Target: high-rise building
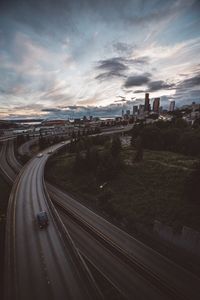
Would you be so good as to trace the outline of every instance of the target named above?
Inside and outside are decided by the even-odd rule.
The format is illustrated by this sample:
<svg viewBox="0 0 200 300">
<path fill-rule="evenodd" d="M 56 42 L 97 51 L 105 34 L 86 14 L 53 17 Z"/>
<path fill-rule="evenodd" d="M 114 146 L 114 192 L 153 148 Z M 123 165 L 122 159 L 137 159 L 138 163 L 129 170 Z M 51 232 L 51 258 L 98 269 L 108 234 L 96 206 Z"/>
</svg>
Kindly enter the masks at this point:
<svg viewBox="0 0 200 300">
<path fill-rule="evenodd" d="M 122 108 L 122 117 L 124 117 L 124 110 Z"/>
<path fill-rule="evenodd" d="M 149 93 L 145 93 L 145 98 L 144 111 L 149 112 L 150 112 L 150 104 Z"/>
<path fill-rule="evenodd" d="M 153 104 L 153 112 L 158 113 L 159 113 L 160 99 L 161 98 L 155 98 Z"/>
<path fill-rule="evenodd" d="M 138 112 L 138 106 L 133 106 L 133 116 L 135 116 Z"/>
<path fill-rule="evenodd" d="M 171 101 L 169 107 L 169 111 L 174 111 L 175 107 L 175 101 Z"/>
<path fill-rule="evenodd" d="M 140 103 L 139 108 L 139 115 L 142 115 L 144 112 L 144 105 L 141 105 Z"/>
<path fill-rule="evenodd" d="M 130 116 L 130 110 L 126 110 L 126 115 L 129 116 Z"/>
</svg>

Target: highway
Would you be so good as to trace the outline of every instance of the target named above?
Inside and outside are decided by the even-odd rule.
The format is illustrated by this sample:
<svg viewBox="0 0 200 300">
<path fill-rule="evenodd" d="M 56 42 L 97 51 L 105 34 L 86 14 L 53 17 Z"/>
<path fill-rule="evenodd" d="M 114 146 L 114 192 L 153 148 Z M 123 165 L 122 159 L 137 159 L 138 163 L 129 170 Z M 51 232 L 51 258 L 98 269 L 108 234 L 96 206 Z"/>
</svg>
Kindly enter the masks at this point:
<svg viewBox="0 0 200 300">
<path fill-rule="evenodd" d="M 18 149 L 18 153 L 23 156 L 24 155 L 29 155 L 30 153 L 30 147 L 38 142 L 38 138 L 34 138 L 32 139 L 31 139 L 28 141 L 22 144 Z"/>
<path fill-rule="evenodd" d="M 153 285 L 149 281 L 145 279 L 132 268 L 131 268 L 121 260 L 117 256 L 104 246 L 97 240 L 88 233 L 87 230 L 84 230 L 79 226 L 69 219 L 66 215 L 62 216 L 62 212 L 60 212 L 63 221 L 67 227 L 73 235 L 73 241 L 75 237 L 76 244 L 83 255 L 92 263 L 94 267 L 100 271 L 103 276 L 107 278 L 112 285 L 117 288 L 120 293 L 125 297 L 129 299 L 134 295 L 135 299 L 147 299 L 147 296 L 151 295 L 151 298 L 162 299 L 169 299 L 165 294 L 161 292 Z M 12 158 L 13 154 L 11 154 L 12 147 L 9 148 L 11 149 L 7 151 Z M 20 243 L 25 246 L 27 242 L 24 240 Z M 40 160 L 43 158 L 36 158 L 36 160 Z M 37 176 L 38 178 L 42 176 L 42 173 L 41 176 Z M 23 186 L 22 189 L 24 191 Z M 29 191 L 27 194 L 31 192 Z M 14 158 L 13 163 L 14 165 Z"/>
<path fill-rule="evenodd" d="M 98 297 L 96 294 L 96 286 L 90 288 L 89 275 L 85 272 L 82 260 L 77 251 L 73 249 L 72 242 L 66 231 L 64 234 L 62 226 L 51 206 L 43 184 L 43 173 L 48 154 L 44 154 L 41 158 L 34 158 L 23 168 L 14 184 L 9 201 L 6 231 L 6 262 L 5 299 L 94 299 L 94 293 Z M 42 210 L 48 211 L 50 225 L 45 230 L 40 230 L 36 220 L 36 214 Z M 54 150 L 62 146 L 61 145 L 54 146 Z"/>
<path fill-rule="evenodd" d="M 170 299 L 168 295 L 166 295 L 164 291 L 159 290 L 150 280 L 147 280 L 131 266 L 130 266 L 125 262 L 113 251 L 100 242 L 97 237 L 94 236 L 79 224 L 79 225 L 75 222 L 68 218 L 64 212 L 58 208 L 58 212 L 69 231 L 76 245 L 80 251 L 83 256 L 109 281 L 119 292 L 123 296 L 128 299 L 144 300 L 149 299 Z"/>
<path fill-rule="evenodd" d="M 8 141 L 6 141 L 1 143 L 0 160 L 0 168 L 1 172 L 3 175 L 6 181 L 10 184 L 12 184 L 15 179 L 16 175 L 14 170 L 12 169 L 15 167 L 11 168 L 11 167 L 8 163 L 8 155 L 7 151 Z M 16 164 L 13 161 L 12 165 Z M 19 172 L 19 169 L 18 170 Z"/>
<path fill-rule="evenodd" d="M 95 213 L 70 196 L 51 185 L 47 183 L 48 190 L 52 199 L 62 213 L 64 222 L 65 220 L 64 215 L 67 215 L 83 228 L 84 226 L 90 232 L 93 237 L 98 236 L 101 242 L 114 252 L 120 252 L 125 255 L 127 261 L 129 266 L 134 265 L 136 261 L 135 269 L 139 265 L 138 270 L 145 270 L 143 275 L 145 278 L 148 274 L 153 277 L 152 282 L 164 285 L 171 293 L 171 295 L 176 295 L 174 299 L 198 299 L 200 292 L 200 279 L 155 251 L 134 238 Z M 72 234 L 73 239 L 78 243 L 77 239 L 75 234 Z M 72 226 L 72 232 L 76 229 Z M 70 224 L 68 222 L 68 228 L 70 228 Z"/>
<path fill-rule="evenodd" d="M 16 174 L 20 171 L 22 167 L 21 165 L 16 158 L 14 150 L 14 144 L 13 140 L 11 140 L 7 142 L 6 157 L 6 159 L 9 165 L 13 170 Z"/>
<path fill-rule="evenodd" d="M 53 200 L 58 206 L 60 215 L 63 221 L 67 226 L 76 244 L 79 248 L 82 254 L 127 298 L 131 299 L 131 295 L 135 295 L 135 299 L 147 299 L 148 294 L 150 299 L 197 299 L 200 291 L 199 279 L 182 268 L 178 266 L 143 244 L 133 238 L 129 235 L 97 215 L 64 193 L 52 186 L 48 184 L 47 187 Z M 159 289 L 155 288 L 156 285 Z"/>
</svg>

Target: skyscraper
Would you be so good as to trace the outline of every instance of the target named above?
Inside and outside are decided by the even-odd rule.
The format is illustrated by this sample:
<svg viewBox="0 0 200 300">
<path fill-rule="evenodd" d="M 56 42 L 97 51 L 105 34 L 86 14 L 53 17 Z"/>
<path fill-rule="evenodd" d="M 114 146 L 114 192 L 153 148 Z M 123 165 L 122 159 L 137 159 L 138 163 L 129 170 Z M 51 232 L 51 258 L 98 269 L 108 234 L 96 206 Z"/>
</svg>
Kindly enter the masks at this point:
<svg viewBox="0 0 200 300">
<path fill-rule="evenodd" d="M 138 112 L 138 107 L 139 106 L 135 105 L 133 107 L 133 116 L 135 116 Z"/>
<path fill-rule="evenodd" d="M 169 111 L 174 111 L 175 105 L 175 101 L 171 101 L 169 107 Z"/>
<path fill-rule="evenodd" d="M 158 113 L 159 113 L 160 99 L 161 98 L 155 98 L 153 104 L 153 112 Z"/>
<path fill-rule="evenodd" d="M 149 101 L 150 101 L 149 97 L 149 93 L 145 93 L 145 98 L 144 111 L 149 112 L 150 112 L 150 105 Z"/>
<path fill-rule="evenodd" d="M 139 108 L 139 115 L 142 115 L 144 112 L 144 105 L 141 105 L 140 103 Z"/>
</svg>

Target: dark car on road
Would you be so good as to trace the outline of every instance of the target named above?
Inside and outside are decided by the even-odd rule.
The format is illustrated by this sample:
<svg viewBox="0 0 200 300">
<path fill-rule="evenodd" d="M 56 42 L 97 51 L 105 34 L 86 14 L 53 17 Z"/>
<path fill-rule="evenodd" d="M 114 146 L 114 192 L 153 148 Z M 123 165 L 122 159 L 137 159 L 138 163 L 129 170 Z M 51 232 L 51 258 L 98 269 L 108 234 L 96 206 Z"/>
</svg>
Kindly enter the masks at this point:
<svg viewBox="0 0 200 300">
<path fill-rule="evenodd" d="M 46 227 L 47 225 L 48 227 L 48 216 L 46 211 L 40 211 L 37 215 L 37 219 L 39 226 L 41 229 Z"/>
</svg>

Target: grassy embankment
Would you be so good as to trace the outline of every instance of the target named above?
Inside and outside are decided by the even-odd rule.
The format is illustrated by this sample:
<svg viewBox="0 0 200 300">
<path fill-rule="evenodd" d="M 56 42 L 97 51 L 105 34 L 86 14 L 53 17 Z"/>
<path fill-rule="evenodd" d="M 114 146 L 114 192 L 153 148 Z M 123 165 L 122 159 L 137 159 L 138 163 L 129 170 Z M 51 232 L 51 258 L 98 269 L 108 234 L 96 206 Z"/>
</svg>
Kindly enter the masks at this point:
<svg viewBox="0 0 200 300">
<path fill-rule="evenodd" d="M 136 221 L 147 226 L 151 226 L 156 219 L 173 226 L 176 229 L 180 229 L 182 225 L 190 226 L 200 232 L 200 203 L 192 203 L 187 200 L 185 194 L 185 185 L 187 177 L 194 167 L 194 163 L 198 160 L 196 158 L 170 152 L 145 150 L 144 155 L 143 162 L 139 163 L 132 163 L 132 159 L 135 151 L 128 147 L 121 152 L 125 162 L 125 166 L 115 179 L 108 181 L 102 189 L 99 188 L 103 182 L 98 182 L 93 175 L 88 172 L 81 173 L 74 170 L 73 165 L 75 157 L 72 153 L 58 156 L 51 159 L 48 163 L 46 173 L 47 179 L 61 188 L 83 200 L 88 205 L 96 208 L 122 224 L 131 231 Z"/>
</svg>

